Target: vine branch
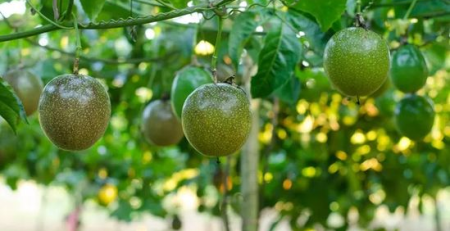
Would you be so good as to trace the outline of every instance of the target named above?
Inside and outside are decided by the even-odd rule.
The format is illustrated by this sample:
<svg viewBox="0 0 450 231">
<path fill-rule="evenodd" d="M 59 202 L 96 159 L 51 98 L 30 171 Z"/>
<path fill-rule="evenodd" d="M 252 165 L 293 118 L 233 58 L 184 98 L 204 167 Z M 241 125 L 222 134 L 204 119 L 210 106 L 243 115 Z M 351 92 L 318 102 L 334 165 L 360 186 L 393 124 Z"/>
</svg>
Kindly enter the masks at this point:
<svg viewBox="0 0 450 231">
<path fill-rule="evenodd" d="M 185 8 L 186 9 L 175 10 L 165 13 L 161 13 L 156 15 L 152 15 L 143 17 L 133 18 L 114 20 L 106 21 L 108 22 L 90 23 L 85 25 L 78 23 L 78 27 L 80 30 L 87 29 L 106 29 L 119 28 L 137 25 L 147 24 L 148 23 L 162 21 L 179 17 L 185 15 L 207 11 L 213 10 L 218 7 L 224 5 L 228 4 L 235 0 L 219 0 L 208 4 L 201 4 L 197 6 Z M 0 36 L 0 42 L 8 41 L 37 35 L 48 32 L 59 30 L 62 29 L 57 26 L 53 24 L 49 24 L 33 29 L 27 31 L 19 32 L 7 35 Z M 73 30 L 73 22 L 65 22 L 57 25 L 65 27 L 69 27 Z"/>
<path fill-rule="evenodd" d="M 409 18 L 409 16 L 417 1 L 418 0 L 413 0 L 410 5 L 406 13 L 407 14 L 405 14 L 403 19 L 405 20 Z"/>
</svg>

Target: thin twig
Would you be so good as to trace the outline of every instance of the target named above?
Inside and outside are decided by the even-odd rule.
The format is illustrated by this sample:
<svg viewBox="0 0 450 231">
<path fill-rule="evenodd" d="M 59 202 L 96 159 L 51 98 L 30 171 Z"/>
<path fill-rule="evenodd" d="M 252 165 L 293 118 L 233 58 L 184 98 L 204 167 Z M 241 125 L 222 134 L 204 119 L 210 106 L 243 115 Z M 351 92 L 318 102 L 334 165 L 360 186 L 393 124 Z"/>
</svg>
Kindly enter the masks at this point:
<svg viewBox="0 0 450 231">
<path fill-rule="evenodd" d="M 54 16 L 55 21 L 57 21 L 59 18 L 59 13 L 57 0 L 53 0 L 53 5 L 52 5 Z"/>
<path fill-rule="evenodd" d="M 218 30 L 216 40 L 215 50 L 213 56 L 212 55 L 211 66 L 213 75 L 214 83 L 217 83 L 218 79 L 217 78 L 217 65 L 219 52 L 221 40 L 223 25 L 223 20 L 221 15 L 217 14 L 219 22 L 218 23 Z"/>
<path fill-rule="evenodd" d="M 403 19 L 405 20 L 408 19 L 411 12 L 415 5 L 416 5 L 417 1 L 418 0 L 413 0 L 410 5 L 406 13 L 407 14 L 405 14 Z"/>
</svg>

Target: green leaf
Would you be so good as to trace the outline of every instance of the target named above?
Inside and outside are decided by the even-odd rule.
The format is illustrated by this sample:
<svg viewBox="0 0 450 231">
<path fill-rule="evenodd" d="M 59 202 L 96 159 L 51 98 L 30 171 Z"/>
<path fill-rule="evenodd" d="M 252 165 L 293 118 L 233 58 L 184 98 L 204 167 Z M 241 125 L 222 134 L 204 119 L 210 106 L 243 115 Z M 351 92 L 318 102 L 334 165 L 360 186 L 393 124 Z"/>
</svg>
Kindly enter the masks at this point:
<svg viewBox="0 0 450 231">
<path fill-rule="evenodd" d="M 239 64 L 239 60 L 243 51 L 244 47 L 251 37 L 256 28 L 265 22 L 268 18 L 261 15 L 256 12 L 251 11 L 247 11 L 238 15 L 234 21 L 230 35 L 229 40 L 229 55 L 236 70 Z"/>
<path fill-rule="evenodd" d="M 15 94 L 11 86 L 2 78 L 0 78 L 0 116 L 4 118 L 10 126 L 15 133 L 16 131 L 16 126 L 20 120 L 20 118 L 27 122 L 26 115 L 22 104 L 18 97 Z"/>
<path fill-rule="evenodd" d="M 95 20 L 100 12 L 101 12 L 106 0 L 80 0 L 80 2 L 84 11 L 87 15 L 91 21 L 95 21 Z"/>
<path fill-rule="evenodd" d="M 301 87 L 301 86 L 300 82 L 298 78 L 291 77 L 285 84 L 274 92 L 275 95 L 279 97 L 280 100 L 290 105 L 295 105 L 295 104 L 299 98 Z"/>
<path fill-rule="evenodd" d="M 287 21 L 296 29 L 305 33 L 305 38 L 310 44 L 310 48 L 321 56 L 322 56 L 327 42 L 332 35 L 329 33 L 323 33 L 318 24 L 314 20 L 307 17 L 301 13 L 294 10 L 289 10 L 287 13 Z"/>
<path fill-rule="evenodd" d="M 264 46 L 259 55 L 258 68 L 258 73 L 252 78 L 251 85 L 251 93 L 254 98 L 263 97 L 267 96 L 285 84 L 290 79 L 293 74 L 294 69 L 302 52 L 302 47 L 293 30 L 289 27 L 285 25 L 282 25 L 281 20 L 274 20 L 274 24 L 272 26 L 273 30 L 269 31 L 266 37 Z"/>
<path fill-rule="evenodd" d="M 293 7 L 296 9 L 310 14 L 314 16 L 317 20 L 322 30 L 322 31 L 326 31 L 330 28 L 333 23 L 339 19 L 344 12 L 346 8 L 346 4 L 347 0 L 318 0 L 316 1 L 300 1 Z"/>
<path fill-rule="evenodd" d="M 450 4 L 447 0 L 447 2 L 439 0 L 432 0 L 428 2 L 418 2 L 411 12 L 410 18 L 411 17 L 432 17 L 436 15 L 441 15 L 450 14 Z"/>
<path fill-rule="evenodd" d="M 186 8 L 187 6 L 187 2 L 188 4 L 189 0 L 162 0 L 165 2 L 170 5 L 171 3 L 174 7 L 179 8 Z"/>
</svg>

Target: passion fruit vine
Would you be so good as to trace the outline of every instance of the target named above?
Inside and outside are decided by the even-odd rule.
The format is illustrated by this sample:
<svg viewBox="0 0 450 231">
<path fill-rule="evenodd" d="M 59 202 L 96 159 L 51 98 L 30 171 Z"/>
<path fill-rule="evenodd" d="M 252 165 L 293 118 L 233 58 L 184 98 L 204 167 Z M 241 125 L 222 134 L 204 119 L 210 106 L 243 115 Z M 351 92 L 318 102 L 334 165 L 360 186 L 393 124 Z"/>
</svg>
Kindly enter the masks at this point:
<svg viewBox="0 0 450 231">
<path fill-rule="evenodd" d="M 327 44 L 324 53 L 324 65 L 325 71 L 331 83 L 342 93 L 349 96 L 366 96 L 372 94 L 384 83 L 388 76 L 390 63 L 389 50 L 385 41 L 378 35 L 372 31 L 361 28 L 352 27 L 340 31 L 334 34 Z"/>
<path fill-rule="evenodd" d="M 111 112 L 110 100 L 107 92 L 100 82 L 89 76 L 71 74 L 67 74 L 56 77 L 46 85 L 39 101 L 39 117 L 41 126 L 46 135 L 55 145 L 64 150 L 75 151 L 79 151 L 87 149 L 103 136 L 108 124 Z"/>
<path fill-rule="evenodd" d="M 251 126 L 251 118 L 250 103 L 243 90 L 226 83 L 219 83 L 217 84 L 206 84 L 198 88 L 188 96 L 184 104 L 182 114 L 182 124 L 185 135 L 190 144 L 198 151 L 207 156 L 213 157 L 226 156 L 237 152 L 244 144 L 249 134 Z"/>
</svg>

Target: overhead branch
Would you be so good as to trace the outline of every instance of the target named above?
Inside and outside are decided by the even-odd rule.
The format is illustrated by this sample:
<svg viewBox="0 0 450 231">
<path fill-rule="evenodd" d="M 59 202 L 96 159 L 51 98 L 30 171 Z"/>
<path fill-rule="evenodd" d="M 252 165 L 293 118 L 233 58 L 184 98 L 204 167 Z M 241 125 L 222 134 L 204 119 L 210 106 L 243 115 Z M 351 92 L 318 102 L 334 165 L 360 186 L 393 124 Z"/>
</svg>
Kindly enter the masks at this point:
<svg viewBox="0 0 450 231">
<path fill-rule="evenodd" d="M 79 29 L 106 29 L 119 28 L 150 23 L 155 22 L 167 20 L 194 13 L 198 13 L 215 9 L 215 8 L 234 1 L 235 0 L 219 0 L 208 4 L 201 4 L 197 6 L 189 7 L 184 9 L 176 10 L 164 13 L 142 17 L 123 19 L 104 21 L 98 23 L 94 23 L 84 24 L 79 23 L 78 26 Z M 28 31 L 18 32 L 7 35 L 0 36 L 0 42 L 24 38 L 62 29 L 53 24 L 49 24 Z M 65 22 L 60 24 L 61 26 L 68 27 L 73 27 L 73 22 Z"/>
</svg>

